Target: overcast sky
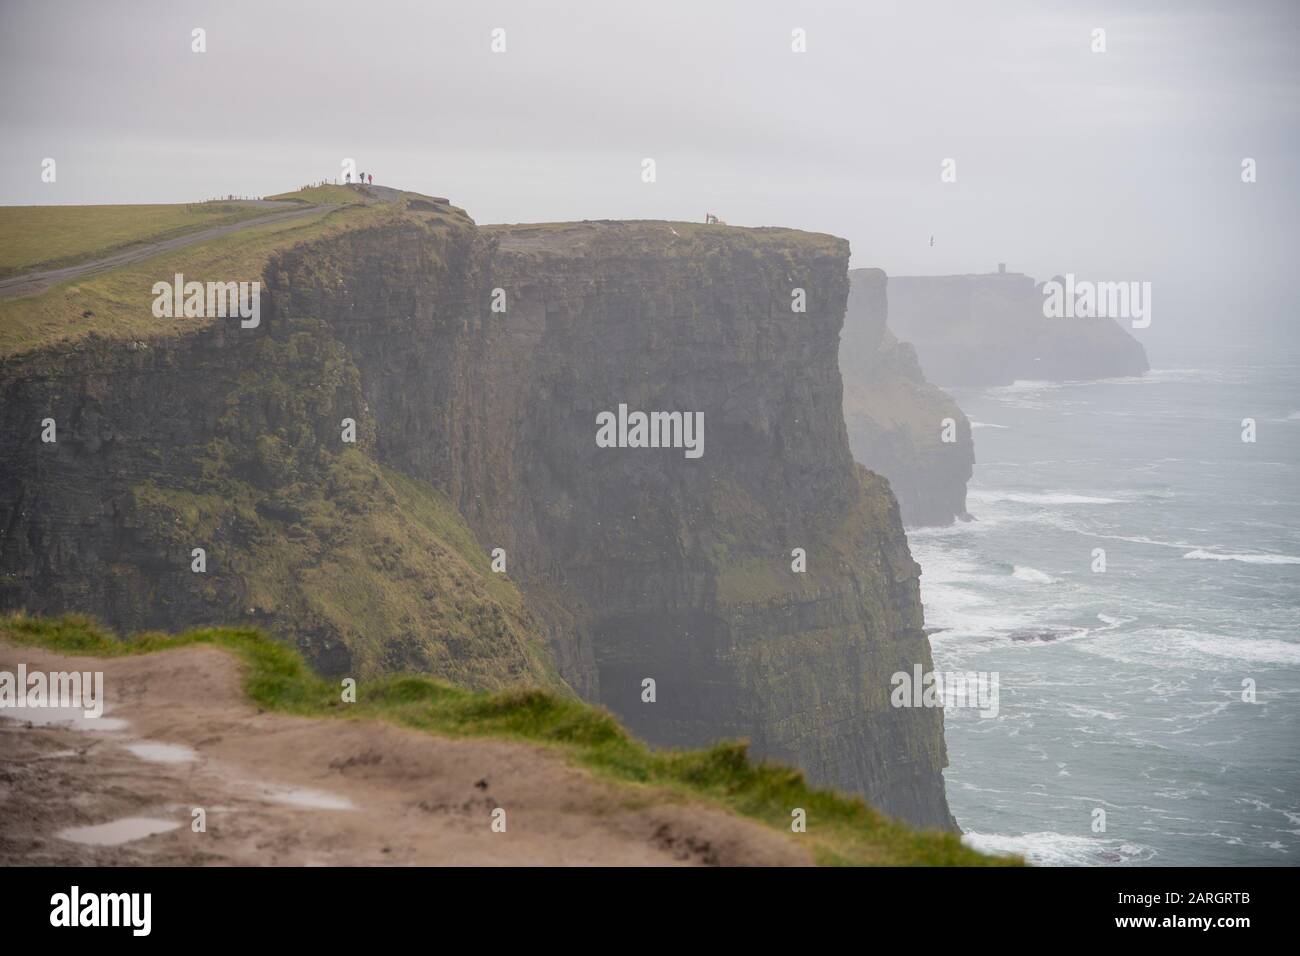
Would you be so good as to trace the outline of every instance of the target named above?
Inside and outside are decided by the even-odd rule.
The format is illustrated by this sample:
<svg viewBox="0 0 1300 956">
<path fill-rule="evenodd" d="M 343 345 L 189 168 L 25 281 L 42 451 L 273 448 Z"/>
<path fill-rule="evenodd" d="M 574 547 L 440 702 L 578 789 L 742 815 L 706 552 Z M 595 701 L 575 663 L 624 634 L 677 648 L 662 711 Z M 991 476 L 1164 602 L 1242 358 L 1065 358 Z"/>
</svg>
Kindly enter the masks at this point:
<svg viewBox="0 0 1300 956">
<path fill-rule="evenodd" d="M 755 2 L 574 0 L 570 2 L 273 2 L 157 0 L 0 0 L 0 203 L 177 202 L 225 194 L 268 194 L 339 174 L 344 156 L 388 184 L 451 198 L 480 222 L 610 218 L 702 219 L 707 210 L 740 225 L 783 225 L 838 234 L 851 240 L 855 265 L 876 265 L 894 274 L 988 271 L 999 261 L 1042 278 L 1065 270 L 1098 279 L 1156 279 L 1155 314 L 1187 293 L 1168 288 L 1181 277 L 1224 276 L 1285 307 L 1297 252 L 1300 2 L 1278 2 Z M 1242 158 L 1258 160 L 1258 183 L 1241 183 Z M 40 181 L 44 157 L 57 159 L 57 183 Z M 957 182 L 941 183 L 941 161 L 956 159 Z M 641 160 L 656 160 L 657 183 L 641 182 Z M 206 53 L 190 52 L 194 27 L 206 29 Z M 491 53 L 491 30 L 505 29 L 506 53 Z M 807 53 L 790 50 L 794 28 L 806 30 Z M 1106 30 L 1106 53 L 1091 52 L 1093 29 Z"/>
</svg>

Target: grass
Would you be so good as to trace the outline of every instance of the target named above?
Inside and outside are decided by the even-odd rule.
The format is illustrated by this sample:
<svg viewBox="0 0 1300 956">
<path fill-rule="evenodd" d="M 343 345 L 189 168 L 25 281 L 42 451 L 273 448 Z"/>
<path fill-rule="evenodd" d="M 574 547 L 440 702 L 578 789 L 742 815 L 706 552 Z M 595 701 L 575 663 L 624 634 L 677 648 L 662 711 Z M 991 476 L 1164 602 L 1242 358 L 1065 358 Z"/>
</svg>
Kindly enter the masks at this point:
<svg viewBox="0 0 1300 956">
<path fill-rule="evenodd" d="M 380 220 L 389 208 L 378 204 L 371 206 L 350 206 L 292 220 L 253 226 L 213 240 L 165 252 L 151 258 L 96 275 L 71 280 L 33 296 L 0 301 L 0 356 L 16 354 L 62 341 L 74 341 L 95 334 L 110 338 L 143 340 L 193 331 L 216 320 L 209 318 L 154 318 L 152 311 L 154 281 L 169 281 L 177 271 L 195 280 L 246 281 L 259 280 L 270 254 L 293 245 Z M 71 207 L 90 217 L 99 207 Z"/>
<path fill-rule="evenodd" d="M 154 282 L 171 280 L 177 272 L 197 281 L 252 281 L 260 279 L 272 254 L 303 243 L 402 218 L 404 204 L 371 199 L 346 186 L 321 185 L 279 194 L 268 199 L 338 207 L 291 220 L 250 226 L 224 236 L 166 252 L 97 274 L 67 280 L 36 295 L 0 300 L 0 358 L 97 336 L 114 340 L 146 340 L 190 333 L 215 321 L 210 318 L 155 318 L 152 313 Z M 8 270 L 19 272 L 92 260 L 122 248 L 273 212 L 266 208 L 221 201 L 191 205 L 141 206 L 0 207 L 0 279 Z M 472 224 L 463 211 L 444 205 L 433 219 L 422 211 L 405 215 L 415 222 L 460 225 Z M 413 193 L 401 194 L 409 199 L 425 198 Z"/>
<path fill-rule="evenodd" d="M 791 247 L 828 256 L 848 256 L 848 241 L 831 235 L 782 227 L 743 227 L 679 221 L 642 220 L 615 220 L 612 224 L 600 221 L 528 223 L 483 225 L 479 227 L 484 233 L 501 239 L 504 247 L 513 252 L 532 252 L 543 255 L 570 254 L 575 250 L 592 248 L 605 255 L 614 249 L 621 253 L 646 247 L 661 255 L 667 252 L 677 255 L 701 256 L 714 252 L 761 254 L 784 253 L 788 256 Z"/>
<path fill-rule="evenodd" d="M 169 239 L 205 228 L 233 223 L 268 214 L 274 210 L 242 202 L 213 201 L 191 204 L 106 205 L 102 206 L 0 206 L 0 278 L 72 265 L 110 255 L 133 245 Z"/>
<path fill-rule="evenodd" d="M 377 719 L 440 735 L 502 738 L 546 746 L 602 776 L 631 785 L 664 788 L 688 798 L 705 800 L 789 834 L 792 807 L 807 812 L 808 832 L 791 838 L 808 841 L 816 862 L 825 865 L 1019 865 L 1021 860 L 986 856 L 967 847 L 953 834 L 913 830 L 881 815 L 859 799 L 809 786 L 797 770 L 749 760 L 744 743 L 730 742 L 695 751 L 654 751 L 627 733 L 608 712 L 573 699 L 537 689 L 510 690 L 493 693 L 472 692 L 426 677 L 394 676 L 360 683 L 356 704 L 342 705 L 339 686 L 313 675 L 298 655 L 254 629 L 209 628 L 174 635 L 143 633 L 122 641 L 83 616 L 42 619 L 13 615 L 0 621 L 0 634 L 15 643 L 38 646 L 68 654 L 118 657 L 202 644 L 216 646 L 236 655 L 245 665 L 245 691 L 254 702 L 270 710 L 303 716 L 343 719 Z"/>
<path fill-rule="evenodd" d="M 357 190 L 344 185 L 330 184 L 304 187 L 300 189 L 265 197 L 270 200 L 325 204 L 349 205 L 367 203 L 365 197 Z"/>
</svg>

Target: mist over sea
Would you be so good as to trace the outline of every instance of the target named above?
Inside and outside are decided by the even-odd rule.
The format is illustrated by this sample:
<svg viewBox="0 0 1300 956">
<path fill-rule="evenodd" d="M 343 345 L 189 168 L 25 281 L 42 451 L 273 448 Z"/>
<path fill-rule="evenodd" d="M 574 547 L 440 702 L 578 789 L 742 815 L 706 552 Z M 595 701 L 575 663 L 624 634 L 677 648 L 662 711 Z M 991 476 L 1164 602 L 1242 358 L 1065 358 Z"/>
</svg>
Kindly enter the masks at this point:
<svg viewBox="0 0 1300 956">
<path fill-rule="evenodd" d="M 948 797 L 968 841 L 981 849 L 1022 853 L 1035 863 L 1073 865 L 1295 865 L 1300 863 L 1300 493 L 1295 478 L 1300 462 L 1300 351 L 1276 346 L 1162 350 L 1148 376 L 1078 384 L 1020 382 L 1003 388 L 950 390 L 973 423 L 977 462 L 968 500 L 973 523 L 908 531 L 913 553 L 922 566 L 921 591 L 938 669 L 1000 673 L 1000 715 L 983 720 L 974 709 L 945 711 Z M 1256 443 L 1241 441 L 1243 417 L 1257 421 Z M 1254 680 L 1257 703 L 1242 702 L 1245 679 Z M 1106 571 L 1092 571 L 1095 548 L 1105 549 Z M 1105 810 L 1105 832 L 1093 832 L 1094 809 Z"/>
</svg>

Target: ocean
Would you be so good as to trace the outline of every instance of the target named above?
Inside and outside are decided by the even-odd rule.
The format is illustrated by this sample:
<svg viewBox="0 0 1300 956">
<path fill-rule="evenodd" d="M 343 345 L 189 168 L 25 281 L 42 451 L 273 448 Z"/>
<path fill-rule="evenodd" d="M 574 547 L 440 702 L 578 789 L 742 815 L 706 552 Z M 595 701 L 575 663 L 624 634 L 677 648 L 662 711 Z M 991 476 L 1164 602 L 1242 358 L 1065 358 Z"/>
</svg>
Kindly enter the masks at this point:
<svg viewBox="0 0 1300 956">
<path fill-rule="evenodd" d="M 1056 865 L 1294 865 L 1300 862 L 1300 492 L 1300 355 L 1244 349 L 1198 356 L 1194 365 L 1156 369 L 1144 376 L 1082 383 L 1019 382 L 1009 387 L 950 390 L 973 423 L 977 462 L 967 505 L 977 520 L 948 528 L 909 530 L 938 670 L 998 673 L 1000 703 L 997 717 L 981 717 L 974 708 L 945 709 L 950 807 L 970 844 L 989 851 L 1021 853 L 1034 863 Z M 1256 442 L 1242 442 L 1243 418 L 1255 419 Z M 1094 570 L 1097 548 L 1104 549 L 1105 571 Z"/>
</svg>

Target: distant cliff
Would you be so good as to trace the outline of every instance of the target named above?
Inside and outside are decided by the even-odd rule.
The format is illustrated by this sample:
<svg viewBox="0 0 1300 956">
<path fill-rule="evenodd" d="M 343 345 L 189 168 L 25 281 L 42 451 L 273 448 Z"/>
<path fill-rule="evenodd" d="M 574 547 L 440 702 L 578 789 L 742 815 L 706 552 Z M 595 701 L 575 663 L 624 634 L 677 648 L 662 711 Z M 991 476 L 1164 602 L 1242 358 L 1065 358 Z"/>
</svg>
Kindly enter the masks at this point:
<svg viewBox="0 0 1300 956">
<path fill-rule="evenodd" d="M 1031 277 L 1016 273 L 888 278 L 889 326 L 899 338 L 914 345 L 926 378 L 942 386 L 973 386 L 1006 385 L 1018 380 L 1072 380 L 1139 375 L 1150 369 L 1143 346 L 1112 318 L 1045 318 L 1043 312 L 1044 295 Z"/>
<path fill-rule="evenodd" d="M 851 460 L 836 353 L 848 290 L 846 242 L 825 235 L 672 223 L 600 223 L 480 228 L 448 205 L 403 198 L 390 215 L 277 253 L 266 266 L 262 326 L 247 331 L 232 323 L 142 339 L 90 338 L 33 349 L 0 361 L 0 607 L 92 612 L 120 629 L 254 622 L 291 641 L 328 674 L 421 671 L 482 688 L 525 682 L 568 687 L 607 706 L 649 741 L 680 746 L 746 736 L 754 752 L 800 765 L 813 781 L 863 794 L 884 811 L 918 825 L 952 828 L 941 777 L 946 761 L 941 710 L 890 707 L 891 674 L 932 665 L 919 602 L 918 576 L 889 486 Z M 689 459 L 680 448 L 597 448 L 597 415 L 619 408 L 703 413 L 704 455 Z M 58 421 L 57 444 L 39 440 L 45 418 Z M 806 290 L 807 312 L 791 312 L 792 288 Z M 499 547 L 506 574 L 492 572 L 487 553 Z M 193 571 L 193 548 L 206 549 L 207 571 Z M 356 421 L 356 443 L 341 439 L 343 419 Z M 792 569 L 795 548 L 806 554 L 807 572 Z"/>
<path fill-rule="evenodd" d="M 850 271 L 851 288 L 838 359 L 844 383 L 844 410 L 850 445 L 855 459 L 888 479 L 897 498 L 904 523 L 910 526 L 945 525 L 966 517 L 966 485 L 972 475 L 974 454 L 969 422 L 952 398 L 926 380 L 911 344 L 899 341 L 887 327 L 886 275 L 879 269 L 859 269 Z"/>
</svg>

